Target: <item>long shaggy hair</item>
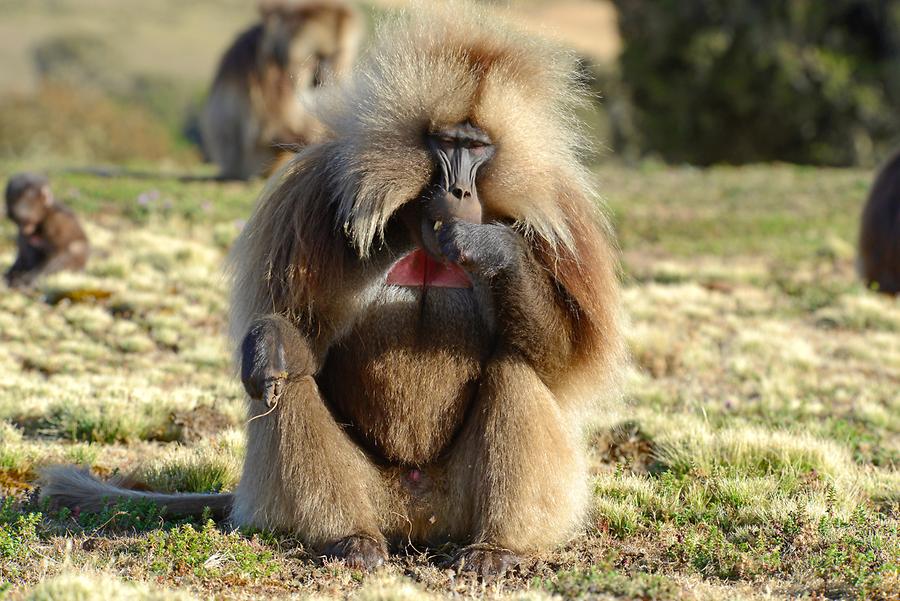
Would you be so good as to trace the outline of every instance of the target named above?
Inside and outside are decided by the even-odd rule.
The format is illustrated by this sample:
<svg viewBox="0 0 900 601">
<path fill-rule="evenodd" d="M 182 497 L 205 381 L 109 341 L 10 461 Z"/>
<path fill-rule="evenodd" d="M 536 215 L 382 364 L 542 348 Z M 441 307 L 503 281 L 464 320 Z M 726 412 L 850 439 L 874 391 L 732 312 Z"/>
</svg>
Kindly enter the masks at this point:
<svg viewBox="0 0 900 601">
<path fill-rule="evenodd" d="M 426 133 L 468 120 L 488 133 L 497 147 L 495 158 L 479 172 L 479 196 L 484 204 L 485 219 L 514 223 L 564 292 L 575 312 L 579 355 L 593 368 L 605 368 L 621 356 L 615 251 L 588 174 L 578 160 L 586 145 L 573 111 L 584 99 L 573 56 L 547 43 L 503 27 L 474 7 L 453 2 L 448 6 L 413 9 L 379 26 L 373 50 L 347 83 L 327 93 L 315 110 L 328 130 L 325 141 L 301 152 L 268 186 L 234 248 L 231 260 L 234 278 L 231 321 L 232 338 L 238 343 L 255 317 L 275 312 L 299 321 L 312 316 L 320 325 L 330 320 L 326 310 L 332 289 L 339 286 L 348 262 L 366 262 L 381 246 L 386 224 L 402 205 L 416 199 L 432 178 L 433 166 L 425 140 Z"/>
</svg>

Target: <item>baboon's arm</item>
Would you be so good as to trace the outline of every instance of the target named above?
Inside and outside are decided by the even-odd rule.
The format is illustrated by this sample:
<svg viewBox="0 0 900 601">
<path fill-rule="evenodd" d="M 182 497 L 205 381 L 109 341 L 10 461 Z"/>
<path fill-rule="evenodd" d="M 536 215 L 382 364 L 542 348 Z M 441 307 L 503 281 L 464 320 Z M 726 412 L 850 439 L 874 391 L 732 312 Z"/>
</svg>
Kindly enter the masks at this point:
<svg viewBox="0 0 900 601">
<path fill-rule="evenodd" d="M 569 364 L 574 354 L 576 309 L 566 297 L 566 293 L 536 259 L 530 247 L 521 234 L 510 226 L 496 223 L 478 224 L 456 221 L 443 226 L 437 234 L 442 252 L 447 259 L 459 264 L 489 285 L 492 293 L 502 346 L 522 354 L 545 380 L 551 379 Z"/>
<path fill-rule="evenodd" d="M 25 238 L 20 234 L 17 242 L 18 252 L 15 260 L 12 266 L 5 272 L 4 276 L 7 283 L 12 287 L 30 286 L 39 274 L 41 266 L 44 262 L 44 255 L 40 250 L 29 244 Z"/>
<path fill-rule="evenodd" d="M 20 251 L 17 256 L 14 262 L 5 273 L 4 276 L 7 282 L 11 284 L 16 280 L 18 276 L 27 271 L 27 260 L 24 253 Z"/>
</svg>

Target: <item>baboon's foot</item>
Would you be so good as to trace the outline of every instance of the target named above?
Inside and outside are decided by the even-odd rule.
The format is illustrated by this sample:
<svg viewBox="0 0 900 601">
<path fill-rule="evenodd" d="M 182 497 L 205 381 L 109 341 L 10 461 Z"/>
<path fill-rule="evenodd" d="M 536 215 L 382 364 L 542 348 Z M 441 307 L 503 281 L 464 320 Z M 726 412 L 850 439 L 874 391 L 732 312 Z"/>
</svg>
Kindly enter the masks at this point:
<svg viewBox="0 0 900 601">
<path fill-rule="evenodd" d="M 516 566 L 521 562 L 521 558 L 510 550 L 482 544 L 476 544 L 464 548 L 456 556 L 451 565 L 457 572 L 474 574 L 485 580 L 494 580 Z"/>
<path fill-rule="evenodd" d="M 385 543 L 369 536 L 363 535 L 351 535 L 328 545 L 324 551 L 325 556 L 343 561 L 347 567 L 364 570 L 373 569 L 383 564 L 387 558 L 387 549 Z"/>
</svg>

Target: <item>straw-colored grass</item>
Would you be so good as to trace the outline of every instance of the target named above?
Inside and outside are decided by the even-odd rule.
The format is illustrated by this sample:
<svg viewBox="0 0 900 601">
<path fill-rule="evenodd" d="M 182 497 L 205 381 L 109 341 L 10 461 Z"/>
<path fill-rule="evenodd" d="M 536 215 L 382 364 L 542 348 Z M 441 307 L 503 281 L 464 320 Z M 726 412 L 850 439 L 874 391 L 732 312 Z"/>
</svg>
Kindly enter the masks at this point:
<svg viewBox="0 0 900 601">
<path fill-rule="evenodd" d="M 812 597 L 891 598 L 898 590 L 900 471 L 900 303 L 867 291 L 855 280 L 852 251 L 856 214 L 869 181 L 868 173 L 774 167 L 711 170 L 602 168 L 598 173 L 622 240 L 629 344 L 634 358 L 623 406 L 599 422 L 591 434 L 595 505 L 584 535 L 541 559 L 529 559 L 516 573 L 486 587 L 440 567 L 453 548 L 401 548 L 377 575 L 367 576 L 324 561 L 289 535 L 232 531 L 203 521 L 165 521 L 154 507 L 131 502 L 94 515 L 55 511 L 29 497 L 42 465 L 71 463 L 166 491 L 228 491 L 236 485 L 243 451 L 244 397 L 234 377 L 224 336 L 226 293 L 221 263 L 260 185 L 182 184 L 161 180 L 103 180 L 74 174 L 53 177 L 58 194 L 84 216 L 95 250 L 86 273 L 51 276 L 34 294 L 0 293 L 0 486 L 7 498 L 0 507 L 0 580 L 12 599 L 177 598 L 281 598 L 436 599 L 451 595 L 524 598 L 705 599 Z M 12 260 L 11 226 L 0 225 L 0 265 Z"/>
</svg>

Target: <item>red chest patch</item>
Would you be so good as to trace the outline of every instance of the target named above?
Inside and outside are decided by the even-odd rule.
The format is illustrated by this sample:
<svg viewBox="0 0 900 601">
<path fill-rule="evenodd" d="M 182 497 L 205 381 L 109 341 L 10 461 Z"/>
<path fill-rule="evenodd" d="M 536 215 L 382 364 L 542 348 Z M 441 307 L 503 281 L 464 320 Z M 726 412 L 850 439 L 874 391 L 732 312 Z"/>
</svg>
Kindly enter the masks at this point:
<svg viewBox="0 0 900 601">
<path fill-rule="evenodd" d="M 412 287 L 472 288 L 471 280 L 464 270 L 455 264 L 444 264 L 433 259 L 428 253 L 421 249 L 417 249 L 404 257 L 394 264 L 387 276 L 387 284 L 392 285 Z"/>
</svg>

